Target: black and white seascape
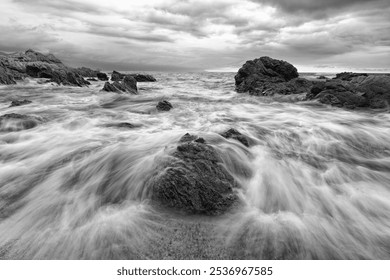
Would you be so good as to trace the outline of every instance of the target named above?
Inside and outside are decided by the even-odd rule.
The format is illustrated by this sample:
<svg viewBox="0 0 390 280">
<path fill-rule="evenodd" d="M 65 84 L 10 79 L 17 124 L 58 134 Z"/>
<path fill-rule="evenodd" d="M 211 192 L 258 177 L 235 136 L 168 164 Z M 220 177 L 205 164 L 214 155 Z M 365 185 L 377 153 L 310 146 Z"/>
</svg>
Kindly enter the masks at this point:
<svg viewBox="0 0 390 280">
<path fill-rule="evenodd" d="M 345 259 L 390 259 L 390 74 L 389 1 L 264 1 L 234 0 L 208 1 L 110 1 L 5 1 L 0 2 L 0 176 L 0 259 Z"/>
</svg>

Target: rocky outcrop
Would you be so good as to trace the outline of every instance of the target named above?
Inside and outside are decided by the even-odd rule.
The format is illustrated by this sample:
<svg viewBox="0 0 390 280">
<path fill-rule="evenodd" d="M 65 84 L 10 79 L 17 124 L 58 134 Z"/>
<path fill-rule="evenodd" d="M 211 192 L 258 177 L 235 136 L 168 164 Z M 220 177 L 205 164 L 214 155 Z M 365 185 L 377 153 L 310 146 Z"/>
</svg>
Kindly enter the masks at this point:
<svg viewBox="0 0 390 280">
<path fill-rule="evenodd" d="M 111 77 L 111 81 L 119 81 L 123 79 L 124 79 L 125 76 L 131 76 L 138 82 L 156 82 L 156 80 L 152 75 L 142 74 L 125 74 L 118 72 L 114 70 L 112 73 Z"/>
<path fill-rule="evenodd" d="M 370 75 L 357 73 L 342 73 L 337 75 L 335 79 L 320 83 L 316 83 L 311 89 L 310 93 L 306 96 L 308 100 L 315 99 L 322 103 L 344 108 L 353 109 L 359 107 L 368 107 L 373 109 L 386 108 L 390 103 L 390 76 L 386 75 Z"/>
<path fill-rule="evenodd" d="M 156 105 L 157 110 L 160 111 L 170 111 L 173 107 L 171 103 L 165 100 L 161 101 Z"/>
<path fill-rule="evenodd" d="M 28 50 L 25 52 L 16 53 L 0 56 L 0 83 L 7 84 L 14 84 L 16 79 L 17 81 L 29 76 L 35 78 L 43 78 L 50 79 L 50 81 L 59 84 L 74 86 L 83 86 L 91 84 L 81 76 L 78 69 L 74 69 L 66 66 L 57 58 L 51 54 L 45 55 L 32 50 Z"/>
<path fill-rule="evenodd" d="M 39 122 L 39 119 L 33 116 L 10 113 L 12 114 L 7 114 L 0 116 L 0 131 L 8 132 L 29 129 L 33 128 L 37 126 Z"/>
<path fill-rule="evenodd" d="M 222 161 L 215 149 L 211 146 L 202 138 L 187 133 L 180 139 L 177 147 L 166 162 L 161 165 L 157 173 L 147 184 L 152 191 L 152 200 L 166 207 L 182 211 L 193 214 L 200 214 L 213 215 L 220 214 L 230 209 L 234 204 L 238 203 L 238 197 L 234 191 L 238 186 L 234 179 L 222 165 Z"/>
<path fill-rule="evenodd" d="M 251 61 L 247 61 L 239 70 L 235 77 L 236 91 L 240 93 L 247 92 L 254 95 L 294 94 L 308 91 L 312 85 L 310 81 L 298 77 L 297 69 L 294 66 L 287 62 L 266 57 L 262 57 Z"/>
<path fill-rule="evenodd" d="M 16 100 L 12 101 L 10 107 L 20 106 L 25 105 L 32 103 L 32 101 L 25 99 L 23 100 Z"/>
<path fill-rule="evenodd" d="M 104 81 L 108 81 L 109 79 L 106 73 L 98 72 L 96 75 L 99 80 Z"/>
<path fill-rule="evenodd" d="M 115 81 L 112 83 L 106 82 L 102 90 L 104 91 L 111 92 L 117 92 L 119 93 L 124 92 L 132 94 L 138 94 L 137 83 L 135 79 L 131 76 L 127 75 L 120 81 Z"/>
</svg>

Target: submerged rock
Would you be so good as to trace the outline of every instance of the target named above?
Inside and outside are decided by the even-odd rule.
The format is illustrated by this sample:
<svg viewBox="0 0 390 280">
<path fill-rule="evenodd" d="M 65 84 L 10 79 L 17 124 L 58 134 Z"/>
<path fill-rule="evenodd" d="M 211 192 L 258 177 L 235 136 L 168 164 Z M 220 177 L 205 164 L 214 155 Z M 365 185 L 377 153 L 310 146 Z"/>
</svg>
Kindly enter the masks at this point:
<svg viewBox="0 0 390 280">
<path fill-rule="evenodd" d="M 156 105 L 157 110 L 162 111 L 170 111 L 173 107 L 171 103 L 165 100 L 161 101 Z"/>
<path fill-rule="evenodd" d="M 7 114 L 0 116 L 0 131 L 4 131 L 8 132 L 29 129 L 33 128 L 38 125 L 39 120 L 35 117 L 27 115 L 24 115 L 12 113 L 11 114 Z"/>
<path fill-rule="evenodd" d="M 12 101 L 10 107 L 19 106 L 20 106 L 32 103 L 32 101 L 25 99 L 23 100 L 16 100 Z"/>
<path fill-rule="evenodd" d="M 221 134 L 222 137 L 229 139 L 233 139 L 238 141 L 242 143 L 244 146 L 249 147 L 250 145 L 250 139 L 242 134 L 240 132 L 233 128 L 230 129 Z"/>
<path fill-rule="evenodd" d="M 239 70 L 235 77 L 236 91 L 240 93 L 247 92 L 256 95 L 272 95 L 276 93 L 285 95 L 290 94 L 294 94 L 308 91 L 312 85 L 310 81 L 298 77 L 297 69 L 294 66 L 287 62 L 266 57 L 262 57 L 251 61 L 247 61 Z"/>
<path fill-rule="evenodd" d="M 136 125 L 126 122 L 122 122 L 118 123 L 115 123 L 106 125 L 106 127 L 109 127 L 124 128 L 130 129 L 135 128 L 140 126 Z"/>
<path fill-rule="evenodd" d="M 165 207 L 181 210 L 187 213 L 213 215 L 220 214 L 230 209 L 234 204 L 238 202 L 238 197 L 234 190 L 239 187 L 234 179 L 222 165 L 222 161 L 215 149 L 206 143 L 205 139 L 186 133 L 179 141 L 177 148 L 171 155 L 170 159 L 165 162 L 154 178 L 148 183 L 152 191 L 152 199 Z"/>
</svg>

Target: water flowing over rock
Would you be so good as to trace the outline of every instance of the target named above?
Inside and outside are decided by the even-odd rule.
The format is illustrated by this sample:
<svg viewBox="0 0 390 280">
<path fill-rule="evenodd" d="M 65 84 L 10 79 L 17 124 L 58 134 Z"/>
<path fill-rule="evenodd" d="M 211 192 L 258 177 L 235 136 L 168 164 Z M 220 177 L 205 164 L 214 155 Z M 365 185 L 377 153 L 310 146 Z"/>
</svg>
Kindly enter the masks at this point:
<svg viewBox="0 0 390 280">
<path fill-rule="evenodd" d="M 244 135 L 240 133 L 240 132 L 233 128 L 230 129 L 221 134 L 222 137 L 229 139 L 233 139 L 238 141 L 244 145 L 244 146 L 249 147 L 250 145 L 250 139 Z"/>
<path fill-rule="evenodd" d="M 0 83 L 5 84 L 12 84 L 16 83 L 15 80 L 20 80 L 28 76 L 35 78 L 45 78 L 50 79 L 50 81 L 59 84 L 74 86 L 83 86 L 91 84 L 82 78 L 84 77 L 78 73 L 83 71 L 88 68 L 83 68 L 83 70 L 70 68 L 66 66 L 57 58 L 51 54 L 46 55 L 32 50 L 28 50 L 25 52 L 15 53 L 3 56 L 0 56 Z"/>
<path fill-rule="evenodd" d="M 294 80 L 290 85 L 285 83 L 299 76 L 296 68 L 288 62 L 280 60 L 273 59 L 269 57 L 262 57 L 247 62 L 241 67 L 235 77 L 236 91 L 241 93 L 246 92 L 256 95 L 266 95 L 267 92 L 286 94 L 296 93 L 294 90 L 295 84 Z M 302 81 L 297 82 L 301 83 Z"/>
<path fill-rule="evenodd" d="M 173 107 L 171 103 L 165 100 L 161 101 L 156 105 L 157 110 L 162 111 L 170 111 Z"/>
<path fill-rule="evenodd" d="M 166 207 L 184 211 L 188 213 L 197 214 L 216 215 L 226 211 L 239 201 L 234 189 L 238 187 L 234 179 L 226 170 L 222 165 L 222 161 L 215 149 L 211 146 L 202 138 L 186 133 L 179 141 L 177 148 L 172 154 L 170 159 L 164 163 L 156 176 L 148 183 L 152 191 L 152 199 Z"/>
<path fill-rule="evenodd" d="M 16 131 L 34 128 L 34 127 L 38 125 L 39 119 L 33 116 L 10 113 L 12 114 L 7 114 L 0 116 L 0 131 L 10 132 L 12 131 Z"/>
</svg>

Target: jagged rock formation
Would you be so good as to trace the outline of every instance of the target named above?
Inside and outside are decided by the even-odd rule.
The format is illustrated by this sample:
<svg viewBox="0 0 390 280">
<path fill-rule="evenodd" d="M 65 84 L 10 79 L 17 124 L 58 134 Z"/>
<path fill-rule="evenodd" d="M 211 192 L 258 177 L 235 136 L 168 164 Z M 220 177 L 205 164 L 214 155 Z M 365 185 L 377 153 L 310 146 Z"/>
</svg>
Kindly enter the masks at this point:
<svg viewBox="0 0 390 280">
<path fill-rule="evenodd" d="M 233 128 L 230 129 L 221 134 L 221 136 L 227 139 L 233 139 L 238 141 L 244 145 L 244 146 L 249 147 L 250 145 L 251 140 L 246 136 L 242 134 L 237 130 Z"/>
<path fill-rule="evenodd" d="M 171 208 L 193 214 L 199 214 L 214 215 L 222 213 L 228 210 L 236 203 L 238 203 L 238 197 L 234 191 L 238 186 L 234 179 L 226 170 L 222 165 L 222 161 L 215 149 L 211 146 L 202 138 L 186 133 L 179 141 L 177 148 L 166 162 L 160 165 L 156 175 L 147 183 L 152 192 L 152 199 L 165 207 Z"/>
<path fill-rule="evenodd" d="M 156 80 L 152 75 L 142 74 L 123 74 L 114 70 L 112 73 L 111 77 L 111 81 L 118 81 L 122 80 L 125 76 L 131 76 L 138 82 L 156 82 Z"/>
<path fill-rule="evenodd" d="M 124 92 L 132 94 L 138 94 L 137 83 L 137 82 L 132 76 L 126 75 L 128 76 L 124 76 L 123 80 L 118 81 L 114 81 L 113 83 L 106 82 L 102 90 L 104 91 L 111 92 L 117 92 L 119 93 Z"/>
<path fill-rule="evenodd" d="M 0 83 L 5 84 L 15 84 L 16 80 L 20 80 L 29 76 L 35 78 L 45 78 L 50 79 L 50 81 L 59 84 L 75 86 L 83 86 L 91 84 L 83 78 L 78 72 L 78 70 L 66 66 L 57 58 L 51 54 L 46 55 L 32 50 L 27 50 L 26 52 L 22 52 L 0 56 Z"/>
</svg>

